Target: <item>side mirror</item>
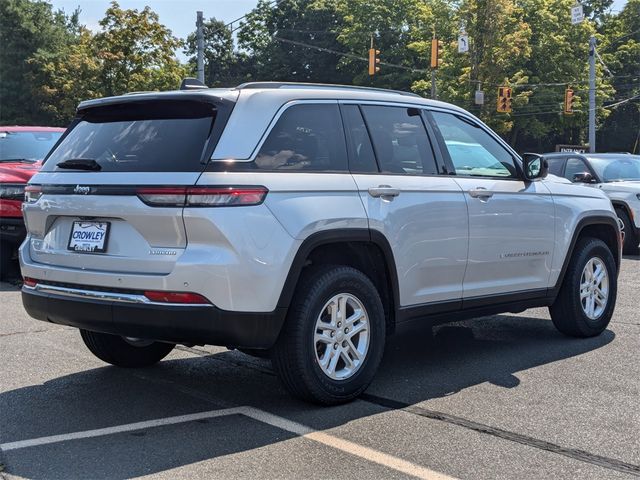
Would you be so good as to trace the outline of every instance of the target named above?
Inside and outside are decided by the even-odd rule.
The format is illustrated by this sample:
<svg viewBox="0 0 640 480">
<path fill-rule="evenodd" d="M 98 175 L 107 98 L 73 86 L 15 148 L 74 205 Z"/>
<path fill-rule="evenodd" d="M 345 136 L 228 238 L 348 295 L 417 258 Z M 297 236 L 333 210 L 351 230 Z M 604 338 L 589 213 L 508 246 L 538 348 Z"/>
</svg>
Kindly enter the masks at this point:
<svg viewBox="0 0 640 480">
<path fill-rule="evenodd" d="M 591 173 L 587 172 L 583 172 L 575 174 L 572 181 L 578 183 L 592 183 L 594 182 L 594 178 Z"/>
<path fill-rule="evenodd" d="M 523 153 L 523 167 L 525 179 L 529 181 L 534 181 L 545 178 L 548 173 L 548 163 L 541 155 L 533 153 Z"/>
</svg>

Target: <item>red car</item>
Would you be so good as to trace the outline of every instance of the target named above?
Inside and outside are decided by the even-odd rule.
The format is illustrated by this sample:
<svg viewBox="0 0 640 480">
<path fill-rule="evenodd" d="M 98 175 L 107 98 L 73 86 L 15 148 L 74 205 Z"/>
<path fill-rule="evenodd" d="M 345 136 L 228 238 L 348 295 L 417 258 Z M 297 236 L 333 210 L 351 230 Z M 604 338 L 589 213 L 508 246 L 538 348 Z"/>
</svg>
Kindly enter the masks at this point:
<svg viewBox="0 0 640 480">
<path fill-rule="evenodd" d="M 10 262 L 20 244 L 25 236 L 25 229 L 21 209 L 26 184 L 39 168 L 43 159 L 64 132 L 65 128 L 27 126 L 0 126 L 0 275 L 6 275 L 11 268 Z"/>
</svg>

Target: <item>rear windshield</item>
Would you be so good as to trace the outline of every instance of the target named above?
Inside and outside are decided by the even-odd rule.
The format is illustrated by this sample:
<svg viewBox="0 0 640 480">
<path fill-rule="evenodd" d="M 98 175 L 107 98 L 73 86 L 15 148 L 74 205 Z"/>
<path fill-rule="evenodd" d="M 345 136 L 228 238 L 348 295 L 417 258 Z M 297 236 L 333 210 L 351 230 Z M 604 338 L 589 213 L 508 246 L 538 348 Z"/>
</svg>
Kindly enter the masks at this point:
<svg viewBox="0 0 640 480">
<path fill-rule="evenodd" d="M 3 131 L 0 126 L 0 162 L 5 162 L 15 160 L 22 161 L 26 160 L 35 162 L 44 158 L 63 133 L 62 132 L 42 131 L 22 131 L 18 132 L 12 131 Z"/>
<path fill-rule="evenodd" d="M 136 102 L 91 108 L 83 112 L 69 133 L 45 161 L 42 171 L 78 171 L 71 169 L 62 169 L 56 165 L 67 160 L 94 161 L 100 165 L 100 171 L 119 172 L 200 171 L 203 167 L 201 159 L 216 116 L 216 111 L 213 105 L 201 102 L 164 100 L 152 102 Z"/>
</svg>

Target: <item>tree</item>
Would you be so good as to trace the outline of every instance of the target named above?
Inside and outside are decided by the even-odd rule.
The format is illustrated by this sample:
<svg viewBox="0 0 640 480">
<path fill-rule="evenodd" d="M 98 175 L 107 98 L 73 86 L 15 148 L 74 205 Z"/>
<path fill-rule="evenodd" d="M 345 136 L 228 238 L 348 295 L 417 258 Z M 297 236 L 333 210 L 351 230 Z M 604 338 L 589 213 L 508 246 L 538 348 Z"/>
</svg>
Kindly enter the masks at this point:
<svg viewBox="0 0 640 480">
<path fill-rule="evenodd" d="M 37 54 L 41 57 L 54 56 L 67 45 L 72 37 L 73 28 L 77 28 L 77 12 L 69 18 L 59 11 L 54 13 L 48 3 L 41 1 L 19 0 L 1 0 L 0 5 L 0 76 L 0 124 L 46 124 L 53 121 L 47 106 L 33 100 L 33 90 L 39 87 L 36 73 L 38 68 L 36 64 L 29 62 L 30 58 Z"/>
<path fill-rule="evenodd" d="M 96 55 L 101 63 L 100 81 L 105 95 L 116 95 L 133 91 L 175 89 L 188 70 L 175 58 L 175 51 L 182 46 L 182 41 L 172 36 L 171 31 L 159 23 L 158 15 L 147 6 L 141 11 L 134 9 L 122 10 L 116 1 L 112 1 L 103 18 L 99 23 L 103 30 L 94 36 Z"/>
<path fill-rule="evenodd" d="M 243 81 L 248 74 L 247 55 L 235 52 L 233 35 L 229 27 L 223 22 L 214 18 L 205 21 L 203 26 L 204 48 L 204 70 L 205 84 L 212 87 L 235 86 Z M 195 73 L 197 68 L 197 61 L 196 57 L 197 47 L 196 33 L 192 32 L 187 38 L 184 53 L 191 56 L 188 62 L 190 70 Z"/>
<path fill-rule="evenodd" d="M 311 0 L 289 0 L 278 2 L 275 6 L 267 0 L 260 0 L 257 6 L 247 17 L 238 31 L 238 40 L 240 48 L 246 51 L 250 58 L 253 79 L 331 83 L 350 83 L 352 76 L 337 69 L 341 57 L 328 51 L 342 49 L 337 37 L 342 18 L 335 10 L 334 1 L 318 2 Z M 311 45 L 319 48 L 310 48 L 302 44 Z"/>
<path fill-rule="evenodd" d="M 611 81 L 615 94 L 610 96 L 609 103 L 624 102 L 612 107 L 611 113 L 602 126 L 598 133 L 598 146 L 600 151 L 627 151 L 640 154 L 640 0 L 629 0 L 621 12 L 617 15 L 612 15 L 603 22 L 601 48 L 602 55 L 613 75 Z"/>
<path fill-rule="evenodd" d="M 42 109 L 49 115 L 53 123 L 60 125 L 67 125 L 73 117 L 76 107 L 80 101 L 103 96 L 103 88 L 99 81 L 101 66 L 99 61 L 96 57 L 93 42 L 93 35 L 84 27 L 79 27 L 76 37 L 70 42 L 55 53 L 37 52 L 29 61 L 35 68 L 33 75 L 33 99 L 42 105 Z"/>
</svg>

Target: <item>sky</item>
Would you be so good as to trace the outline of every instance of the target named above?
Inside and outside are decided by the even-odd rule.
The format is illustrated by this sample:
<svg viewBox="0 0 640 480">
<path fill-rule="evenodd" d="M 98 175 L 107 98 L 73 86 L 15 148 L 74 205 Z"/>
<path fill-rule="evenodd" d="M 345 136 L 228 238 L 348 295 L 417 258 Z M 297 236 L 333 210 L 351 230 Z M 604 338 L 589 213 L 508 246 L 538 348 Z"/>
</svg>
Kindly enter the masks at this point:
<svg viewBox="0 0 640 480">
<path fill-rule="evenodd" d="M 172 31 L 174 36 L 185 39 L 190 32 L 195 31 L 196 11 L 203 11 L 205 18 L 215 17 L 228 23 L 244 15 L 257 5 L 258 0 L 118 0 L 121 8 L 126 9 L 142 9 L 148 4 L 159 16 L 160 22 L 166 26 Z M 109 5 L 110 0 L 48 0 L 57 9 L 61 9 L 70 14 L 79 6 L 81 10 L 80 21 L 90 29 L 96 31 L 100 29 L 98 23 Z M 623 8 L 628 0 L 615 0 L 611 10 L 617 11 Z M 178 52 L 178 56 L 182 61 L 186 60 L 182 52 Z"/>
</svg>

